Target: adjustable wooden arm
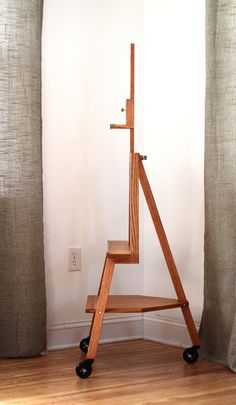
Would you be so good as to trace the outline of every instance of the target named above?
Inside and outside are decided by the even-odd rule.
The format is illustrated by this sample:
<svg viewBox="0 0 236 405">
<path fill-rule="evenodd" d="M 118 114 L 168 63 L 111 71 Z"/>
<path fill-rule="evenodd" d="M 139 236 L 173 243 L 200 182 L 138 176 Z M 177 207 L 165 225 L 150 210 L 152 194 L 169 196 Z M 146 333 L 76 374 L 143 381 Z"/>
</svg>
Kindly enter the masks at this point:
<svg viewBox="0 0 236 405">
<path fill-rule="evenodd" d="M 126 99 L 126 123 L 124 124 L 110 124 L 110 128 L 113 129 L 133 129 L 134 127 L 134 100 L 132 99 Z"/>
<path fill-rule="evenodd" d="M 110 124 L 110 128 L 113 129 L 130 129 L 130 152 L 133 153 L 134 151 L 134 68 L 135 70 L 134 63 L 134 44 L 131 44 L 130 61 L 130 99 L 126 99 L 126 123 L 124 124 Z"/>
</svg>

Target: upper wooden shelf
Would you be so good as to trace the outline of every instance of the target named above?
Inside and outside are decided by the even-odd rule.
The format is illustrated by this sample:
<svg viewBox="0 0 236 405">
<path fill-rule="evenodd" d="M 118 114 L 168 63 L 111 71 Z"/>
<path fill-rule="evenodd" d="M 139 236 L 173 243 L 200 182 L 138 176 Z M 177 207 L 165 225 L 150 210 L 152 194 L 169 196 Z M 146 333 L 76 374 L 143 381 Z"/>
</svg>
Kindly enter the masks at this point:
<svg viewBox="0 0 236 405">
<path fill-rule="evenodd" d="M 110 124 L 110 129 L 131 129 L 135 127 L 133 125 L 131 126 L 124 124 Z"/>
<path fill-rule="evenodd" d="M 135 251 L 131 251 L 129 241 L 108 241 L 107 257 L 111 259 L 117 263 L 122 263 L 131 264 L 138 263 L 139 261 L 139 257 L 137 252 Z"/>
<path fill-rule="evenodd" d="M 107 253 L 110 255 L 128 255 L 131 253 L 129 247 L 129 242 L 127 241 L 115 240 L 117 241 L 108 241 L 108 248 Z"/>
<path fill-rule="evenodd" d="M 185 301 L 180 301 L 176 299 L 172 299 L 159 297 L 146 296 L 138 295 L 109 295 L 106 307 L 105 312 L 129 313 L 140 312 L 144 312 L 160 310 L 168 309 L 186 306 L 187 302 Z M 86 308 L 86 312 L 91 313 L 95 312 L 96 309 L 98 296 L 88 296 Z"/>
</svg>

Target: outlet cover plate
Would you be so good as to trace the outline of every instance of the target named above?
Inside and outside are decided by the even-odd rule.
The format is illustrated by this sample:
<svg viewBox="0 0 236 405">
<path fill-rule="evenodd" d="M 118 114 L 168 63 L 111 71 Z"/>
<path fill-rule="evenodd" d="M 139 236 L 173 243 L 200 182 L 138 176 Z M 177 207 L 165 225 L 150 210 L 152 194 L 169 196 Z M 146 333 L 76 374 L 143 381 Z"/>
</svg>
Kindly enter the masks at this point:
<svg viewBox="0 0 236 405">
<path fill-rule="evenodd" d="M 68 248 L 68 271 L 80 271 L 81 269 L 81 248 L 77 246 L 73 246 Z"/>
</svg>

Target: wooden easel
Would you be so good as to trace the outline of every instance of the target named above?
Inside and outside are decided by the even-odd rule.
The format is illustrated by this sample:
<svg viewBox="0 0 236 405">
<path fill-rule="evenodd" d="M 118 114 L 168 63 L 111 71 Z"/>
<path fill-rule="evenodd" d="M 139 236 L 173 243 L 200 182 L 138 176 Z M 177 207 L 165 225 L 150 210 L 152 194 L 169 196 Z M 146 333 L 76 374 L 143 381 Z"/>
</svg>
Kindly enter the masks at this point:
<svg viewBox="0 0 236 405">
<path fill-rule="evenodd" d="M 183 356 L 187 362 L 192 363 L 198 359 L 198 350 L 200 346 L 199 339 L 184 291 L 162 223 L 159 214 L 145 170 L 142 162 L 146 157 L 134 152 L 134 75 L 135 65 L 134 61 L 135 53 L 135 49 L 134 44 L 131 45 L 130 82 L 130 98 L 126 100 L 126 123 L 123 125 L 111 124 L 110 129 L 129 129 L 130 133 L 130 155 L 129 178 L 129 228 L 127 241 L 108 241 L 108 246 L 102 275 L 97 296 L 88 296 L 86 308 L 86 312 L 93 313 L 93 317 L 89 337 L 84 338 L 80 343 L 81 350 L 86 353 L 86 359 L 76 367 L 76 372 L 79 377 L 86 378 L 92 373 L 92 364 L 96 356 L 97 349 L 102 325 L 105 312 L 110 312 L 127 313 L 153 311 L 180 307 L 182 311 L 193 346 L 184 351 Z M 115 265 L 119 263 L 125 263 L 127 264 L 139 262 L 139 182 L 142 188 L 154 225 L 165 259 L 177 297 L 176 299 L 135 295 L 109 295 L 109 291 Z"/>
</svg>

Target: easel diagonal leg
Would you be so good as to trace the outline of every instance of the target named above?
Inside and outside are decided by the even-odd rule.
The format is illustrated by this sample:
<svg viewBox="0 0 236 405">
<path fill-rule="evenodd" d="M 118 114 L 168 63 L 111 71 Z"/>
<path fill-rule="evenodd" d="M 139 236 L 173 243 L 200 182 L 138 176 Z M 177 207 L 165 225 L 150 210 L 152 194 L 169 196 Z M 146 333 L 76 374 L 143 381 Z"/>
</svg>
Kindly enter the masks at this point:
<svg viewBox="0 0 236 405">
<path fill-rule="evenodd" d="M 106 257 L 101 281 L 98 294 L 98 298 L 96 308 L 93 319 L 90 331 L 90 338 L 88 350 L 86 358 L 89 359 L 95 359 L 96 354 L 103 321 L 105 311 L 109 293 L 110 286 L 111 284 L 114 267 L 114 262 Z"/>
<path fill-rule="evenodd" d="M 186 298 L 184 290 L 179 276 L 173 256 L 168 242 L 164 228 L 162 224 L 161 220 L 152 192 L 142 161 L 140 156 L 139 165 L 139 177 L 140 181 L 144 194 L 152 219 L 166 262 L 178 299 L 185 304 L 181 307 L 183 314 L 193 345 L 199 346 L 199 339 L 193 319 L 189 308 L 189 304 Z"/>
</svg>

